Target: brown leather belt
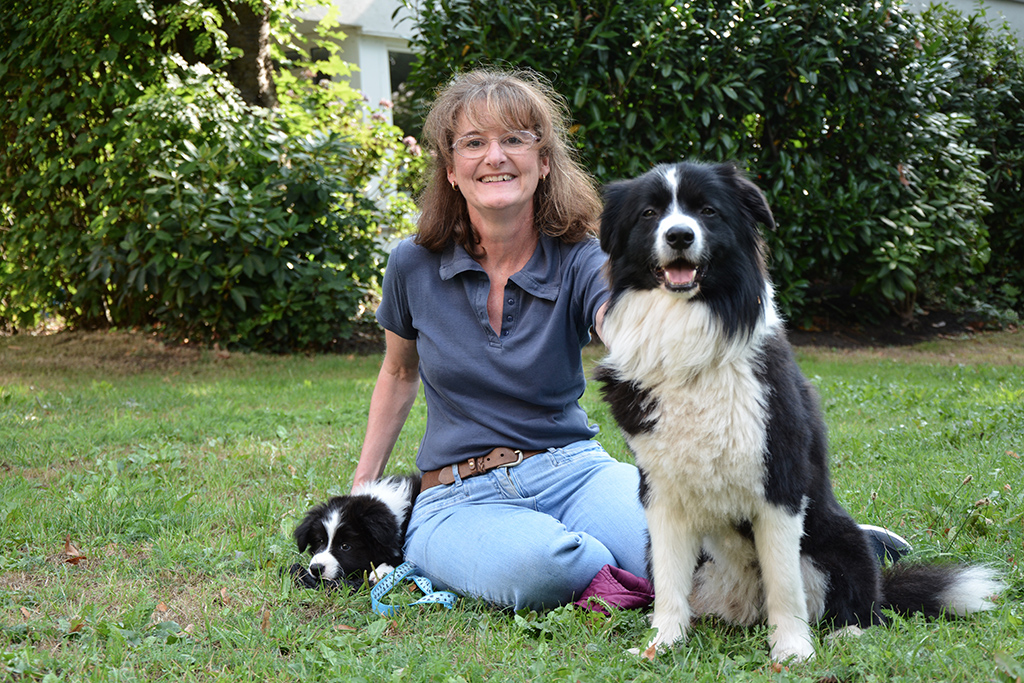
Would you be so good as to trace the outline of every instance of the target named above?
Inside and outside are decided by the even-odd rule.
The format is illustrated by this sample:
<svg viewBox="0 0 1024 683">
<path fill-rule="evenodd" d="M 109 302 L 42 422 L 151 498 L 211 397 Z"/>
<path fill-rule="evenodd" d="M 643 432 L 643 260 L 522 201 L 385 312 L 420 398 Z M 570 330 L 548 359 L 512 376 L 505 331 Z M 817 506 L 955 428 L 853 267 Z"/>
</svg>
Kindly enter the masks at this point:
<svg viewBox="0 0 1024 683">
<path fill-rule="evenodd" d="M 499 467 L 510 467 L 518 465 L 524 460 L 544 451 L 526 451 L 503 447 L 499 447 L 482 456 L 469 458 L 464 461 L 457 463 L 458 472 L 461 479 L 465 479 L 482 474 Z M 421 492 L 438 485 L 449 485 L 455 482 L 451 464 L 442 468 L 425 472 L 422 477 L 421 486 Z"/>
</svg>

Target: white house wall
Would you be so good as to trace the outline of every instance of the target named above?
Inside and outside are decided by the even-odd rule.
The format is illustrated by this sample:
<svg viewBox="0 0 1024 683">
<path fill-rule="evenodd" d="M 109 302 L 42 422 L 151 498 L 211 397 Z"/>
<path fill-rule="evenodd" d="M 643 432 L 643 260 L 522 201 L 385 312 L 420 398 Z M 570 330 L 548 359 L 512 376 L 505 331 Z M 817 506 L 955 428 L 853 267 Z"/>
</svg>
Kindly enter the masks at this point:
<svg viewBox="0 0 1024 683">
<path fill-rule="evenodd" d="M 1004 20 L 1015 33 L 1018 41 L 1024 41 L 1024 0 L 987 0 L 982 3 L 985 9 L 987 21 L 994 26 L 1001 26 Z M 945 0 L 946 3 L 966 16 L 978 13 L 979 5 L 977 0 Z M 932 3 L 919 0 L 912 0 L 907 3 L 907 7 L 916 11 L 923 11 Z"/>
<path fill-rule="evenodd" d="M 382 100 L 390 101 L 396 85 L 391 82 L 390 52 L 410 54 L 409 41 L 412 35 L 413 24 L 409 21 L 392 20 L 392 14 L 402 6 L 397 0 L 335 0 L 341 31 L 347 36 L 341 43 L 341 58 L 357 67 L 350 80 L 350 84 L 361 91 L 370 105 L 376 108 Z M 300 32 L 313 36 L 315 24 L 326 15 L 326 10 L 318 7 L 300 12 Z M 390 119 L 391 113 L 389 108 L 384 112 Z"/>
</svg>

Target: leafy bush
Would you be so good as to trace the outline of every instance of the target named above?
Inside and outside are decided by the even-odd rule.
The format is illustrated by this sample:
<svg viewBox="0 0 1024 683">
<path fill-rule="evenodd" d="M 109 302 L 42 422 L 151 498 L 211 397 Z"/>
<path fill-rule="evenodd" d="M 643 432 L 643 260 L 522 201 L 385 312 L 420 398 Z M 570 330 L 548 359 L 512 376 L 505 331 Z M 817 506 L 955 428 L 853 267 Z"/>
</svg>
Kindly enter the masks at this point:
<svg viewBox="0 0 1024 683">
<path fill-rule="evenodd" d="M 103 168 L 114 160 L 109 142 L 127 135 L 112 122 L 116 111 L 132 102 L 161 79 L 159 50 L 154 46 L 149 25 L 134 4 L 114 0 L 96 0 L 85 17 L 79 2 L 5 2 L 0 13 L 0 137 L 4 142 L 0 149 L 0 220 L 0 256 L 0 321 L 16 327 L 32 327 L 45 311 L 63 316 L 73 327 L 105 324 L 101 299 L 87 281 L 85 260 L 89 247 L 87 238 L 91 217 L 103 212 L 106 198 L 93 185 L 107 176 Z M 146 173 L 134 167 L 128 177 L 111 182 L 134 183 Z"/>
<path fill-rule="evenodd" d="M 224 75 L 157 48 L 159 18 L 134 1 L 106 0 L 94 8 L 67 0 L 52 17 L 42 3 L 29 3 L 1 22 L 0 69 L 4 77 L 0 103 L 0 121 L 9 144 L 0 154 L 0 172 L 15 181 L 0 186 L 0 247 L 5 261 L 0 272 L 0 323 L 29 328 L 47 313 L 64 317 L 69 326 L 154 326 L 173 338 L 280 351 L 302 348 L 329 348 L 346 339 L 376 293 L 382 264 L 382 233 L 410 231 L 411 201 L 393 191 L 410 183 L 422 161 L 408 150 L 400 132 L 344 82 L 318 81 L 284 72 L 279 82 L 281 109 L 272 111 L 247 107 Z M 318 69 L 344 75 L 349 68 L 336 58 Z M 92 22 L 94 10 L 111 12 L 109 29 Z"/>
<path fill-rule="evenodd" d="M 1024 270 L 1019 266 L 1024 259 L 1024 212 L 1021 207 L 1024 194 L 1024 54 L 1019 43 L 1006 27 L 993 29 L 986 20 L 984 11 L 967 17 L 945 5 L 935 5 L 922 14 L 926 53 L 955 59 L 957 66 L 948 85 L 949 98 L 943 103 L 943 110 L 969 117 L 973 123 L 962 131 L 962 136 L 984 152 L 978 164 L 986 176 L 986 200 L 992 204 L 992 213 L 985 218 L 992 247 L 992 257 L 986 269 L 982 289 L 961 289 L 968 304 L 985 308 L 994 307 L 993 316 L 999 318 L 999 309 L 1016 309 L 1024 313 Z"/>
<path fill-rule="evenodd" d="M 97 239 L 88 258 L 89 280 L 103 287 L 111 317 L 117 325 L 158 324 L 168 336 L 275 350 L 328 347 L 349 335 L 352 323 L 375 290 L 382 257 L 376 239 L 380 215 L 375 206 L 336 171 L 351 162 L 353 144 L 340 134 L 313 130 L 303 136 L 286 136 L 272 118 L 249 109 L 212 73 L 184 82 L 173 91 L 144 100 L 125 110 L 123 126 L 150 143 L 120 150 L 117 159 L 147 168 L 149 179 L 142 198 L 137 184 L 108 187 L 109 210 L 92 222 L 91 235 Z M 123 167 L 116 178 L 131 170 Z"/>
<path fill-rule="evenodd" d="M 601 182 L 638 173 L 656 164 L 687 157 L 716 161 L 734 159 L 751 171 L 769 196 L 779 229 L 768 237 L 773 255 L 773 275 L 784 309 L 797 317 L 818 311 L 836 294 L 862 293 L 878 314 L 890 308 L 911 316 L 920 301 L 940 299 L 956 286 L 974 280 L 987 260 L 985 177 L 979 171 L 979 149 L 962 135 L 969 122 L 960 112 L 943 110 L 944 89 L 951 84 L 947 57 L 925 51 L 914 17 L 903 14 L 898 3 L 731 3 L 591 0 L 567 5 L 556 0 L 526 0 L 516 3 L 477 3 L 470 0 L 405 1 L 420 30 L 415 44 L 422 56 L 412 71 L 412 90 L 424 97 L 456 71 L 487 63 L 531 68 L 548 76 L 571 103 L 577 115 L 576 136 L 585 160 Z"/>
</svg>

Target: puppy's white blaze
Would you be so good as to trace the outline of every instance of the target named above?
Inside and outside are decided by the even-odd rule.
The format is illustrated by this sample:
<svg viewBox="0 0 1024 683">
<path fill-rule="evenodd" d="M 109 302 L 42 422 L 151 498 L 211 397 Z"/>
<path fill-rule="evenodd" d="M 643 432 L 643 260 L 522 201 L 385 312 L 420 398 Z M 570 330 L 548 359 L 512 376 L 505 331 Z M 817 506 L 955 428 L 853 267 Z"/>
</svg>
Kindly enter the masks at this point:
<svg viewBox="0 0 1024 683">
<path fill-rule="evenodd" d="M 321 548 L 312 556 L 309 564 L 310 568 L 318 565 L 322 567 L 320 575 L 322 579 L 335 579 L 339 577 L 340 571 L 340 565 L 331 552 L 333 541 L 341 520 L 340 511 L 332 510 L 328 516 L 321 522 L 327 534 L 327 542 L 325 547 Z"/>
<path fill-rule="evenodd" d="M 970 566 L 961 569 L 952 586 L 940 596 L 941 601 L 945 603 L 949 612 L 958 616 L 962 617 L 972 613 L 992 609 L 994 605 L 990 598 L 1004 590 L 1006 586 L 998 577 L 997 573 L 989 567 L 981 566 Z"/>
<path fill-rule="evenodd" d="M 410 506 L 411 490 L 412 483 L 410 480 L 390 477 L 366 483 L 352 491 L 352 495 L 366 495 L 374 497 L 384 503 L 399 520 L 405 519 L 407 513 Z"/>
</svg>

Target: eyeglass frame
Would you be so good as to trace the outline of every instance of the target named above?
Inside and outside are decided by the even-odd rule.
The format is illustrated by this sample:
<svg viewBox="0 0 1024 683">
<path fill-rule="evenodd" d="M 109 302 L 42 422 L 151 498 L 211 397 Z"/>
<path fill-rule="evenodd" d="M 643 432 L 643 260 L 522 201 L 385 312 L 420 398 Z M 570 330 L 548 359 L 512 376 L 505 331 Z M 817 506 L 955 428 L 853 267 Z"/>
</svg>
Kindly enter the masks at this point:
<svg viewBox="0 0 1024 683">
<path fill-rule="evenodd" d="M 456 139 L 451 146 L 452 151 L 462 157 L 468 159 L 479 159 L 486 155 L 488 147 L 492 141 L 497 140 L 504 153 L 513 155 L 527 152 L 534 148 L 541 141 L 541 137 L 532 131 L 524 130 L 518 130 L 516 131 L 507 131 L 497 138 L 487 138 L 482 135 L 475 133 L 464 135 Z M 460 141 L 468 138 L 475 138 L 486 141 L 487 145 L 481 148 L 481 153 L 476 156 L 467 156 L 460 151 L 458 147 Z M 527 137 L 532 141 L 527 148 L 511 151 L 505 148 L 501 141 L 506 137 L 512 135 L 518 135 L 522 137 Z"/>
</svg>

